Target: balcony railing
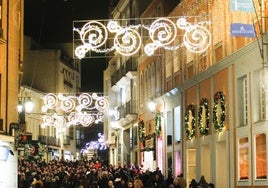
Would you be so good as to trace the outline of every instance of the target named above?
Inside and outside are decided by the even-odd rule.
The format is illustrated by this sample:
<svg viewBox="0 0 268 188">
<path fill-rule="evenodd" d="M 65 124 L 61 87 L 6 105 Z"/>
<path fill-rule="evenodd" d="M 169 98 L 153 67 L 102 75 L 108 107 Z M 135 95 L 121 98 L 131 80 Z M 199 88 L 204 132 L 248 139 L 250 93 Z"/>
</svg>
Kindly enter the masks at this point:
<svg viewBox="0 0 268 188">
<path fill-rule="evenodd" d="M 129 59 L 121 66 L 120 66 L 118 70 L 114 72 L 114 75 L 113 73 L 111 77 L 111 81 L 112 87 L 114 84 L 115 86 L 117 82 L 129 72 L 136 71 L 137 71 L 137 61 L 133 59 L 129 58 L 131 59 Z"/>
<path fill-rule="evenodd" d="M 129 101 L 125 104 L 120 106 L 119 108 L 120 114 L 120 119 L 123 118 L 124 118 L 128 115 L 137 114 L 136 104 L 136 100 L 131 100 Z"/>
<path fill-rule="evenodd" d="M 66 145 L 70 145 L 70 137 L 65 135 L 63 139 L 63 144 Z"/>
<path fill-rule="evenodd" d="M 60 139 L 59 139 L 55 137 L 40 135 L 38 137 L 39 142 L 46 145 L 50 146 L 54 146 L 59 147 L 60 145 Z"/>
<path fill-rule="evenodd" d="M 64 84 L 70 88 L 73 88 L 73 84 L 66 80 L 64 80 Z"/>
</svg>

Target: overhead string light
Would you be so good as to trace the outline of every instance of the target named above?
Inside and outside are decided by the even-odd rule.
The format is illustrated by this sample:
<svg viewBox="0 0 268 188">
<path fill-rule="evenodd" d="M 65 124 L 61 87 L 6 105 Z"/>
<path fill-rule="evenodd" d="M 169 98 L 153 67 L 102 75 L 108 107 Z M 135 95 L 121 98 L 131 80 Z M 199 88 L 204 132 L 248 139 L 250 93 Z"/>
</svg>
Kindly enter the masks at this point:
<svg viewBox="0 0 268 188">
<path fill-rule="evenodd" d="M 144 53 L 149 56 L 154 55 L 155 51 L 160 48 L 164 48 L 166 50 L 176 50 L 185 46 L 190 51 L 194 53 L 202 53 L 211 45 L 211 34 L 206 26 L 211 24 L 211 22 L 206 20 L 193 23 L 187 21 L 187 17 L 174 18 L 166 17 L 168 18 L 159 18 L 155 20 L 149 25 L 139 24 L 135 25 L 123 26 L 119 25 L 121 20 L 101 20 L 97 21 L 95 20 L 89 21 L 82 26 L 81 28 L 77 27 L 74 28 L 74 37 L 77 33 L 79 38 L 74 38 L 75 50 L 75 56 L 80 59 L 84 58 L 88 52 L 92 51 L 98 53 L 107 53 L 113 51 L 115 51 L 123 56 L 131 56 L 137 54 L 144 45 Z M 182 44 L 174 45 L 178 33 L 178 29 L 184 31 Z M 73 24 L 81 27 L 81 21 Z M 111 47 L 106 48 L 108 41 L 110 46 Z M 148 32 L 148 37 L 143 35 Z"/>
</svg>

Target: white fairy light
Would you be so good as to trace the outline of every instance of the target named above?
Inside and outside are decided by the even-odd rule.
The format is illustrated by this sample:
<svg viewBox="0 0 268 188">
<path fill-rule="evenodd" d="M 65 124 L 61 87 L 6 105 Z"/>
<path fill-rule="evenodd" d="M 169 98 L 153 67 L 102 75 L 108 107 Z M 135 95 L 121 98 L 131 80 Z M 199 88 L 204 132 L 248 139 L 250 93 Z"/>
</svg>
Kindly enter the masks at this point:
<svg viewBox="0 0 268 188">
<path fill-rule="evenodd" d="M 95 93 L 91 94 L 87 93 L 83 93 L 77 97 L 76 95 L 72 96 L 70 95 L 68 96 L 61 94 L 56 95 L 51 92 L 43 97 L 44 104 L 42 107 L 42 109 L 45 114 L 42 118 L 44 123 L 40 126 L 43 128 L 47 126 L 64 127 L 69 127 L 73 125 L 81 125 L 86 127 L 91 125 L 94 123 L 99 123 L 104 121 L 104 116 L 103 112 L 105 112 L 109 107 L 109 105 L 107 97 L 101 96 Z"/>
<path fill-rule="evenodd" d="M 154 43 L 150 43 L 145 46 L 145 53 L 146 51 L 148 56 L 152 55 L 153 53 L 157 48 L 165 46 L 173 42 L 174 41 L 177 34 L 177 30 L 176 25 L 169 19 L 165 18 L 161 18 L 156 20 L 150 25 L 149 32 L 150 37 L 153 42 Z"/>
<path fill-rule="evenodd" d="M 200 53 L 205 51 L 211 45 L 211 35 L 209 31 L 205 26 L 211 24 L 211 21 L 202 21 L 195 23 L 191 23 L 187 21 L 187 17 L 180 17 L 178 18 L 159 18 L 154 21 L 149 26 L 141 24 L 126 26 L 120 26 L 120 21 L 113 20 L 109 20 L 106 25 L 100 22 L 105 22 L 105 20 L 95 21 L 89 21 L 80 29 L 75 28 L 74 31 L 78 33 L 80 37 L 76 42 L 80 40 L 82 45 L 77 45 L 75 49 L 75 56 L 80 59 L 86 56 L 87 52 L 92 51 L 99 53 L 106 53 L 115 51 L 123 56 L 131 56 L 138 53 L 143 43 L 145 55 L 152 56 L 157 48 L 163 48 L 166 50 L 176 50 L 182 47 L 186 47 L 186 49 L 194 53 Z M 180 44 L 173 46 L 178 33 L 177 28 L 185 31 L 182 44 Z M 105 44 L 113 37 L 113 45 L 109 41 L 110 48 L 105 48 Z M 147 30 L 150 36 L 144 36 L 142 30 Z M 143 37 L 145 41 L 141 41 Z"/>
</svg>

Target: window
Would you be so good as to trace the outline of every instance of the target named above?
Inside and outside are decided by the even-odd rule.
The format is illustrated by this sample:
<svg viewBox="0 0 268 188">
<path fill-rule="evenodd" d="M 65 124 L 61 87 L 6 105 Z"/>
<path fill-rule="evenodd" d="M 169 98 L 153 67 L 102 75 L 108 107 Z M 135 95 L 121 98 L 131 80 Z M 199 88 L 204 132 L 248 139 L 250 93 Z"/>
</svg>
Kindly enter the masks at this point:
<svg viewBox="0 0 268 188">
<path fill-rule="evenodd" d="M 241 77 L 243 78 L 239 78 L 237 83 L 238 87 L 237 99 L 238 105 L 238 111 L 237 111 L 239 119 L 239 126 L 243 126 L 248 125 L 248 78 L 245 76 Z"/>
<path fill-rule="evenodd" d="M 168 78 L 172 75 L 172 71 L 173 67 L 172 69 L 173 61 L 173 52 L 169 51 L 164 52 L 166 53 L 166 57 L 165 55 L 166 60 L 165 63 L 166 61 L 166 65 L 165 68 L 166 66 L 165 72 L 166 70 L 166 78 Z"/>
<path fill-rule="evenodd" d="M 253 115 L 251 116 L 254 123 L 257 122 L 263 121 L 265 118 L 265 93 L 262 80 L 262 71 L 258 70 L 253 72 L 253 79 L 252 90 L 255 91 L 253 96 L 252 94 L 252 103 L 255 105 L 252 105 L 252 111 Z"/>
<path fill-rule="evenodd" d="M 266 173 L 267 166 L 266 161 L 266 135 L 263 133 L 256 135 L 256 159 L 255 157 L 256 163 L 256 167 L 255 165 L 256 173 L 256 179 L 265 179 L 267 178 Z"/>
<path fill-rule="evenodd" d="M 161 91 L 161 86 L 162 74 L 161 63 L 162 65 L 161 60 L 160 58 L 157 58 L 156 67 L 156 77 L 155 75 L 156 82 L 156 86 L 155 90 L 157 91 L 155 91 L 157 96 L 160 95 Z"/>
<path fill-rule="evenodd" d="M 167 131 L 166 129 L 167 133 L 166 131 L 167 137 L 167 145 L 172 145 L 172 139 L 173 131 L 173 127 L 172 114 L 173 116 L 172 111 L 168 111 L 167 114 Z"/>
<path fill-rule="evenodd" d="M 176 107 L 175 106 L 174 113 L 174 137 L 176 138 L 174 138 L 176 142 L 180 142 L 181 140 L 181 133 L 182 127 L 180 126 L 182 126 L 180 122 L 181 122 L 181 111 L 180 106 Z"/>
<path fill-rule="evenodd" d="M 239 178 L 240 180 L 249 179 L 249 163 L 248 159 L 249 155 L 249 147 L 248 138 L 246 137 L 244 138 L 240 138 L 239 141 L 239 173 Z"/>
<path fill-rule="evenodd" d="M 207 57 L 206 54 L 202 54 L 200 55 L 199 66 L 199 71 L 201 72 L 207 69 L 208 67 Z"/>
<path fill-rule="evenodd" d="M 215 62 L 216 62 L 220 61 L 223 57 L 223 47 L 221 42 L 219 42 L 219 43 L 215 45 Z"/>
<path fill-rule="evenodd" d="M 175 73 L 179 71 L 180 69 L 179 55 L 178 51 L 174 51 L 173 54 L 173 69 L 174 67 L 173 73 Z"/>
</svg>

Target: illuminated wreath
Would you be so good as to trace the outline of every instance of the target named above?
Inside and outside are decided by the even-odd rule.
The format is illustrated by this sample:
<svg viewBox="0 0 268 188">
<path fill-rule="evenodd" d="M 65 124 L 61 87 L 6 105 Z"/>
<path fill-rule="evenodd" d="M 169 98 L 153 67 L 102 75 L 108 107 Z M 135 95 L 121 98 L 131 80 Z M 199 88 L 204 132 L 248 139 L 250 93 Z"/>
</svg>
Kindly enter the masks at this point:
<svg viewBox="0 0 268 188">
<path fill-rule="evenodd" d="M 184 120 L 185 124 L 186 135 L 189 140 L 190 140 L 194 137 L 195 133 L 195 106 L 191 104 L 187 106 Z"/>
<path fill-rule="evenodd" d="M 207 135 L 209 131 L 209 118 L 210 120 L 209 112 L 208 99 L 204 98 L 202 98 L 200 102 L 200 104 L 198 114 L 198 125 L 199 131 L 201 135 Z"/>
<path fill-rule="evenodd" d="M 214 99 L 213 116 L 213 122 L 214 126 L 217 131 L 222 131 L 226 118 L 226 113 L 225 98 L 223 92 L 218 92 L 214 95 Z"/>
</svg>

